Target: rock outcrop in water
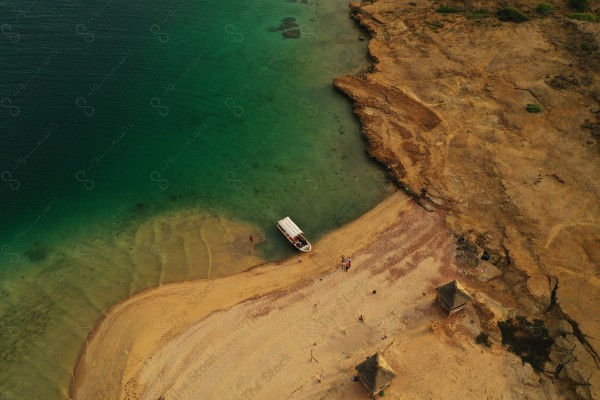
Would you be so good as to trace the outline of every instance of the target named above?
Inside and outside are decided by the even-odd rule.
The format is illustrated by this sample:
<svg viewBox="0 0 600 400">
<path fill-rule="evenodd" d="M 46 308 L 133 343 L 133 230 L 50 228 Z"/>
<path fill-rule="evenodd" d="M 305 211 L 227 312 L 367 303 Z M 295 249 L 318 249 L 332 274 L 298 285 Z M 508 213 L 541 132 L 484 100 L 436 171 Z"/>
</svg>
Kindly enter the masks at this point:
<svg viewBox="0 0 600 400">
<path fill-rule="evenodd" d="M 280 32 L 284 38 L 300 38 L 301 32 L 295 18 L 291 17 L 287 17 L 282 19 L 282 21 L 279 26 L 269 28 L 269 32 Z"/>
</svg>

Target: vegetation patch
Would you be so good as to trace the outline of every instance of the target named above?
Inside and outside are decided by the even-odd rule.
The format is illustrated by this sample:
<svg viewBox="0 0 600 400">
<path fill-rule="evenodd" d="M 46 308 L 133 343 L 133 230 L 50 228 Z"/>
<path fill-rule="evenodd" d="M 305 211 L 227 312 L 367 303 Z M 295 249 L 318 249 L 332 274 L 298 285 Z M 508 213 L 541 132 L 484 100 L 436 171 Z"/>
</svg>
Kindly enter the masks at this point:
<svg viewBox="0 0 600 400">
<path fill-rule="evenodd" d="M 574 10 L 582 12 L 587 10 L 589 5 L 589 0 L 568 0 L 567 2 L 569 7 Z"/>
<path fill-rule="evenodd" d="M 433 22 L 425 21 L 425 24 L 435 31 L 436 30 L 444 27 L 444 25 L 442 21 L 435 21 Z"/>
<path fill-rule="evenodd" d="M 581 128 L 590 130 L 592 135 L 595 139 L 600 140 L 600 122 L 597 121 L 595 122 L 586 121 L 585 123 L 580 126 L 583 127 Z"/>
<path fill-rule="evenodd" d="M 544 325 L 543 321 L 538 319 L 531 321 L 521 315 L 514 319 L 510 318 L 504 321 L 499 321 L 498 326 L 502 334 L 502 344 L 508 346 L 509 351 L 519 356 L 523 362 L 529 363 L 535 370 L 539 372 L 543 371 L 544 364 L 549 358 L 550 349 L 553 343 L 553 339 L 549 337 L 548 330 Z"/>
<path fill-rule="evenodd" d="M 456 244 L 456 249 L 455 258 L 457 263 L 460 268 L 465 269 L 472 269 L 478 267 L 479 263 L 479 251 L 477 245 L 464 236 L 455 236 Z"/>
<path fill-rule="evenodd" d="M 590 13 L 572 13 L 574 14 L 569 14 L 567 17 L 571 19 L 590 22 L 596 22 L 600 21 L 600 19 L 596 14 Z"/>
<path fill-rule="evenodd" d="M 597 46 L 596 43 L 592 42 L 585 41 L 580 44 L 580 50 L 584 51 L 585 52 L 592 52 L 597 50 Z"/>
<path fill-rule="evenodd" d="M 489 335 L 483 332 L 481 332 L 475 339 L 476 343 L 479 344 L 480 344 L 486 347 L 491 347 L 491 343 L 489 339 Z"/>
<path fill-rule="evenodd" d="M 448 14 L 455 13 L 459 13 L 460 11 L 460 10 L 454 7 L 442 5 L 435 10 L 437 13 Z"/>
<path fill-rule="evenodd" d="M 509 22 L 514 22 L 519 23 L 528 21 L 529 17 L 524 13 L 517 9 L 513 7 L 508 7 L 500 9 L 497 13 L 497 16 L 500 21 Z"/>
<path fill-rule="evenodd" d="M 489 10 L 483 8 L 481 9 L 471 10 L 467 11 L 466 15 L 467 19 L 475 20 L 485 18 L 489 16 Z"/>
<path fill-rule="evenodd" d="M 531 103 L 526 105 L 526 111 L 530 113 L 534 113 L 537 114 L 542 112 L 543 110 L 543 109 L 540 104 L 535 103 Z"/>
<path fill-rule="evenodd" d="M 539 3 L 534 9 L 539 15 L 544 16 L 546 16 L 551 15 L 554 9 L 554 5 L 547 3 Z"/>
</svg>

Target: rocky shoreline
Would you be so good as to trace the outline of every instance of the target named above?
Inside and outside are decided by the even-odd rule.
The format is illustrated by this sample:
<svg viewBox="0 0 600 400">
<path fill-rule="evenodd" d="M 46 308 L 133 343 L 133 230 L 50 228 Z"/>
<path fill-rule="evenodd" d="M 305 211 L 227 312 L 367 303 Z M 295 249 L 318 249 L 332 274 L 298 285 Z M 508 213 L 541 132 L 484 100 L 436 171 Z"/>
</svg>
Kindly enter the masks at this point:
<svg viewBox="0 0 600 400">
<path fill-rule="evenodd" d="M 373 2 L 351 3 L 352 16 L 370 36 L 369 52 L 373 63 L 361 77 L 345 76 L 334 80 L 335 86 L 353 100 L 355 114 L 359 117 L 370 155 L 386 166 L 392 179 L 428 211 L 446 210 L 446 224 L 457 237 L 457 261 L 465 280 L 472 281 L 483 294 L 516 313 L 542 319 L 555 339 L 544 374 L 553 380 L 565 398 L 600 399 L 600 319 L 595 312 L 600 301 L 600 170 L 597 128 L 600 111 L 600 30 L 598 25 L 565 18 L 569 10 L 557 6 L 551 15 L 536 15 L 534 2 L 520 2 L 518 6 L 533 18 L 522 24 L 498 21 L 493 14 L 496 3 L 483 1 L 470 8 L 464 2 L 452 2 L 453 13 L 436 12 L 438 2 L 402 3 L 381 0 Z M 530 105 L 539 106 L 540 113 L 527 112 Z M 489 309 L 492 321 L 500 317 Z"/>
</svg>

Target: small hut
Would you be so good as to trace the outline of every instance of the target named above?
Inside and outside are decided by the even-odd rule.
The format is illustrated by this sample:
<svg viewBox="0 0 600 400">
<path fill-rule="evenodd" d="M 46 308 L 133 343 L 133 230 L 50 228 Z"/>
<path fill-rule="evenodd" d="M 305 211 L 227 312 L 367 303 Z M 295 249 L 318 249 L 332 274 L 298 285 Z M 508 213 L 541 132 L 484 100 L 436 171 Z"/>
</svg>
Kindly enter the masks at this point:
<svg viewBox="0 0 600 400">
<path fill-rule="evenodd" d="M 360 379 L 372 395 L 380 392 L 391 383 L 391 382 L 397 375 L 378 352 L 354 368 L 358 371 L 359 380 Z"/>
<path fill-rule="evenodd" d="M 462 310 L 471 298 L 467 291 L 460 284 L 457 280 L 455 280 L 435 289 L 437 293 L 437 300 L 441 307 L 450 315 L 458 311 Z"/>
</svg>

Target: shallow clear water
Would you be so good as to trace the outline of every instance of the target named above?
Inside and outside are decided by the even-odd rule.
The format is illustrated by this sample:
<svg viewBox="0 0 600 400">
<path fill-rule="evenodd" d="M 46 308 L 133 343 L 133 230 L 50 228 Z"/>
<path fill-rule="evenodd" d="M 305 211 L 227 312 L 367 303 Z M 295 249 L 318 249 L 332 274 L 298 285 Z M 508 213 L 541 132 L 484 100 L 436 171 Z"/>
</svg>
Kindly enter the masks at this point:
<svg viewBox="0 0 600 400">
<path fill-rule="evenodd" d="M 0 278 L 0 398 L 66 398 L 73 363 L 92 325 L 110 305 L 137 291 L 162 282 L 203 277 L 203 272 L 166 269 L 155 275 L 157 266 L 143 260 L 142 253 L 154 254 L 156 243 L 143 240 L 139 226 L 183 209 L 211 213 L 253 224 L 267 239 L 257 248 L 262 257 L 269 260 L 291 255 L 291 248 L 272 226 L 277 219 L 289 214 L 313 240 L 370 209 L 387 194 L 383 172 L 366 157 L 360 133 L 347 100 L 331 87 L 332 78 L 364 67 L 366 50 L 348 15 L 345 0 L 300 2 L 280 1 L 166 1 L 142 5 L 132 0 L 96 2 L 63 0 L 44 5 L 40 2 L 0 1 L 0 101 Z M 284 39 L 276 29 L 287 16 L 295 18 L 302 35 L 297 39 Z"/>
</svg>

